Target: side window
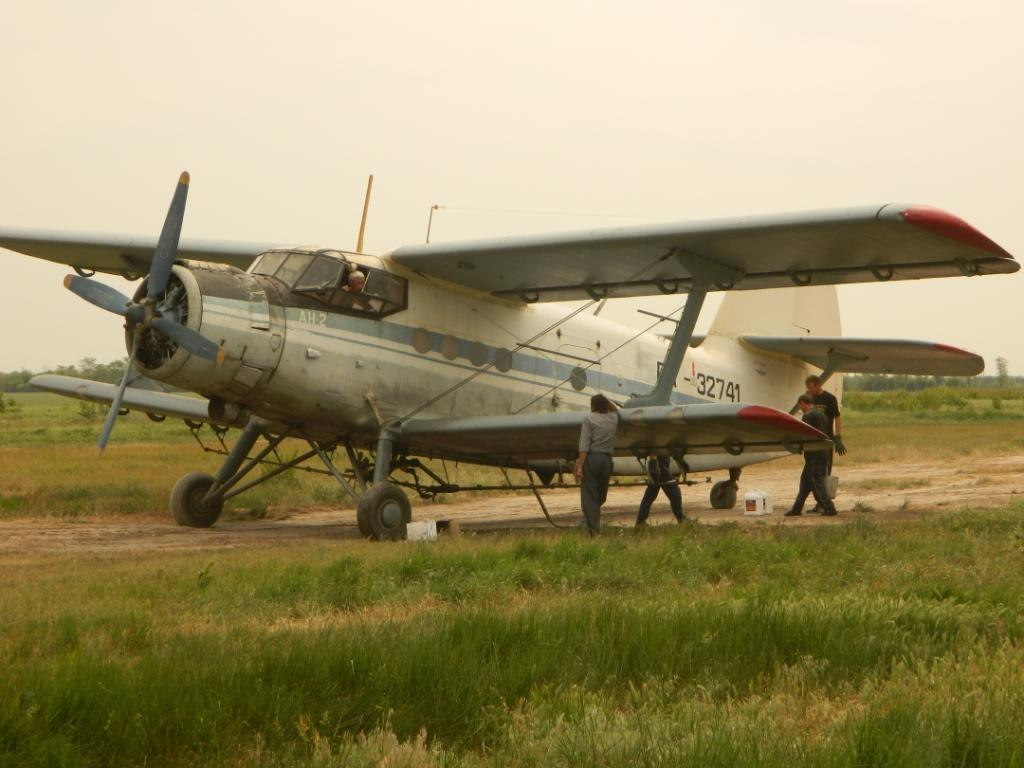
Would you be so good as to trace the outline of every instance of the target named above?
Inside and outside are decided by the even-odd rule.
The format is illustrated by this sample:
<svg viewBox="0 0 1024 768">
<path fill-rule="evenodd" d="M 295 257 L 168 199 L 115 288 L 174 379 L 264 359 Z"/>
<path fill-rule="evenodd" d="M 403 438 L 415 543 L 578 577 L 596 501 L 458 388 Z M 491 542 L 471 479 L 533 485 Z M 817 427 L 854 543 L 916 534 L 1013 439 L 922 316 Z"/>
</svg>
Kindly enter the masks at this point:
<svg viewBox="0 0 1024 768">
<path fill-rule="evenodd" d="M 382 271 L 370 271 L 364 291 L 369 294 L 380 298 L 389 304 L 399 306 L 405 305 L 405 281 L 398 277 Z"/>
<path fill-rule="evenodd" d="M 365 271 L 366 278 L 361 290 L 354 290 L 346 285 L 336 291 L 331 301 L 332 306 L 374 316 L 382 317 L 405 309 L 407 301 L 407 281 L 403 278 L 390 274 L 385 271 L 360 267 L 360 271 Z"/>
</svg>

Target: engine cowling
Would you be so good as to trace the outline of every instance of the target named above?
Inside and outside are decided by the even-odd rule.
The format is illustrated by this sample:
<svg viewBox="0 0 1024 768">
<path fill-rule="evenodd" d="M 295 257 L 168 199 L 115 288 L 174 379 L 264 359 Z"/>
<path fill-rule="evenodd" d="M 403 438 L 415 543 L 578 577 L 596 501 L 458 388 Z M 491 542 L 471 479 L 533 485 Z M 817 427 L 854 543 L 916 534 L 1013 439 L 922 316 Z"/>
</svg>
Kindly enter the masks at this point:
<svg viewBox="0 0 1024 768">
<path fill-rule="evenodd" d="M 164 302 L 163 314 L 174 314 L 177 322 L 224 346 L 224 360 L 219 366 L 190 353 L 166 337 L 147 330 L 142 335 L 135 365 L 147 377 L 230 403 L 245 403 L 255 400 L 274 374 L 284 346 L 286 327 L 283 309 L 272 294 L 276 290 L 270 281 L 226 265 L 187 261 L 173 266 L 167 294 L 172 300 Z M 136 299 L 145 295 L 147 287 L 145 280 L 136 291 Z M 131 338 L 126 332 L 126 341 L 130 349 Z"/>
</svg>

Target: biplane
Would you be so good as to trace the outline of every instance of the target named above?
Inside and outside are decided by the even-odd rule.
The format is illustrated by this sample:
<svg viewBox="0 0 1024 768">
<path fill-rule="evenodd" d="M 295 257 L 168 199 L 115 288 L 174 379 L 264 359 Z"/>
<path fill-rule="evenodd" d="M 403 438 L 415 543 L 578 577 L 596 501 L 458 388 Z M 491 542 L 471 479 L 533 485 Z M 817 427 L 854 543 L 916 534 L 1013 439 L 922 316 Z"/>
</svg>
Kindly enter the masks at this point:
<svg viewBox="0 0 1024 768">
<path fill-rule="evenodd" d="M 732 507 L 742 467 L 821 445 L 828 438 L 787 413 L 809 373 L 875 372 L 972 375 L 984 369 L 980 356 L 933 342 L 842 338 L 835 285 L 1013 273 L 1020 267 L 1009 253 L 966 222 L 935 207 L 889 204 L 838 210 L 407 246 L 378 257 L 342 249 L 180 238 L 190 177 L 181 175 L 159 238 L 0 229 L 0 247 L 73 267 L 64 284 L 73 294 L 122 319 L 130 364 L 119 386 L 47 374 L 32 379 L 35 387 L 110 405 L 98 444 L 106 446 L 118 414 L 128 408 L 185 420 L 193 428 L 240 429 L 217 474 L 189 473 L 171 491 L 170 512 L 181 525 L 204 527 L 215 524 L 226 500 L 302 462 L 318 460 L 356 500 L 359 529 L 371 539 L 403 539 L 412 514 L 404 477 L 423 495 L 458 491 L 422 461 L 435 458 L 518 470 L 546 485 L 575 458 L 580 425 L 592 394 L 602 392 L 620 406 L 615 472 L 641 475 L 645 456 L 669 455 L 680 473 L 728 471 L 710 490 L 713 507 Z M 609 322 L 594 312 L 607 299 L 663 295 L 685 297 L 677 315 L 656 316 L 646 332 Z M 693 334 L 704 300 L 711 291 L 728 292 L 707 335 Z M 130 296 L 89 278 L 97 271 L 142 280 Z M 285 461 L 276 449 L 288 437 L 305 441 L 309 450 Z M 140 377 L 200 396 L 130 385 Z M 343 472 L 333 458 L 340 449 L 350 458 Z M 269 460 L 271 471 L 253 472 Z"/>
</svg>

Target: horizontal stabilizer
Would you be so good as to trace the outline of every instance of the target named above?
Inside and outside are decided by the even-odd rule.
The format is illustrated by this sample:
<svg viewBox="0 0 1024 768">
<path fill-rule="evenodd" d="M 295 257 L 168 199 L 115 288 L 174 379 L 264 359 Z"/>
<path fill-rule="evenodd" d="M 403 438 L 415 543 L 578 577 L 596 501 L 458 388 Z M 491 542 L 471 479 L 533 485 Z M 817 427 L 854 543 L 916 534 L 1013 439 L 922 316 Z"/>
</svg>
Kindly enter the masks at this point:
<svg viewBox="0 0 1024 768">
<path fill-rule="evenodd" d="M 1004 249 L 962 220 L 939 209 L 909 205 L 885 205 L 851 209 L 644 226 L 401 247 L 389 255 L 393 260 L 414 271 L 499 296 L 524 301 L 557 301 L 593 298 L 638 296 L 688 292 L 701 269 L 736 275 L 712 289 L 759 289 L 792 286 L 837 284 L 1016 272 L 1020 266 Z"/>
<path fill-rule="evenodd" d="M 617 455 L 644 455 L 657 452 L 680 456 L 704 454 L 740 454 L 748 450 L 759 453 L 782 451 L 797 452 L 806 447 L 826 447 L 830 444 L 826 436 L 796 418 L 771 408 L 741 404 L 694 404 L 681 406 L 660 406 L 620 409 L 615 451 Z M 449 419 L 413 420 L 401 424 L 395 431 L 396 444 L 406 451 L 417 455 L 454 457 L 485 463 L 522 467 L 531 461 L 543 459 L 571 459 L 578 453 L 578 443 L 584 411 Z"/>
<path fill-rule="evenodd" d="M 950 376 L 974 376 L 984 371 L 984 359 L 975 354 L 952 346 L 923 341 L 863 339 L 836 337 L 792 337 L 744 335 L 739 338 L 748 345 L 767 351 L 791 356 L 823 370 L 828 367 L 834 372 Z"/>
<path fill-rule="evenodd" d="M 147 413 L 208 423 L 213 422 L 208 413 L 209 402 L 205 399 L 191 397 L 129 386 L 125 391 L 121 403 L 124 408 L 135 409 Z M 91 380 L 53 374 L 41 374 L 33 377 L 29 383 L 39 389 L 78 399 L 109 405 L 114 399 L 118 389 L 117 385 L 97 382 Z"/>
</svg>

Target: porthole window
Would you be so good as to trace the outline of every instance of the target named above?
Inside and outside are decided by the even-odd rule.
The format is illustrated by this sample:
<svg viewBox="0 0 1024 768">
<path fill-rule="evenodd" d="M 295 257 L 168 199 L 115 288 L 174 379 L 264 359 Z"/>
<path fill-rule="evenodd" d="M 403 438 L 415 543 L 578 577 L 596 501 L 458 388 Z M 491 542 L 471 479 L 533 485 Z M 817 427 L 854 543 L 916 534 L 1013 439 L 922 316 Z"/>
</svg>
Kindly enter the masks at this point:
<svg viewBox="0 0 1024 768">
<path fill-rule="evenodd" d="M 452 360 L 458 357 L 459 349 L 459 343 L 457 339 L 449 335 L 443 337 L 441 344 L 441 351 L 445 358 Z"/>
<path fill-rule="evenodd" d="M 412 339 L 412 344 L 416 351 L 422 354 L 428 353 L 432 347 L 432 342 L 430 333 L 423 328 L 419 328 L 414 333 Z"/>
<path fill-rule="evenodd" d="M 482 366 L 488 362 L 488 354 L 487 349 L 483 344 L 478 341 L 474 341 L 469 346 L 469 358 L 471 363 L 476 366 Z"/>
<path fill-rule="evenodd" d="M 587 371 L 581 367 L 577 366 L 572 371 L 570 375 L 570 385 L 577 391 L 582 391 L 587 385 L 588 378 L 587 375 Z"/>
<path fill-rule="evenodd" d="M 513 355 L 508 349 L 500 348 L 495 354 L 495 367 L 502 372 L 506 372 L 511 369 L 513 362 Z"/>
</svg>

